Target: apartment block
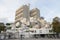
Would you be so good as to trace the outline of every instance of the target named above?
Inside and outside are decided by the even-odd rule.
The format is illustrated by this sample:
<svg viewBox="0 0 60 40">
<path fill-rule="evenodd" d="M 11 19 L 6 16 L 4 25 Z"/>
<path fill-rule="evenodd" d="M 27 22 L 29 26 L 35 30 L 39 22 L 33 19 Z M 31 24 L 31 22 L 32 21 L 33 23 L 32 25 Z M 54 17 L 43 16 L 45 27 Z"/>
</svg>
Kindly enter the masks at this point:
<svg viewBox="0 0 60 40">
<path fill-rule="evenodd" d="M 20 20 L 24 19 L 22 18 L 27 18 L 25 19 L 29 20 L 29 6 L 25 5 L 21 6 L 18 10 L 17 8 L 15 18 L 15 23 L 20 22 Z"/>
<path fill-rule="evenodd" d="M 34 8 L 32 10 L 29 9 L 30 8 L 29 5 L 24 5 L 22 6 L 16 10 L 16 14 L 15 14 L 15 24 L 17 24 L 18 25 L 18 21 L 20 25 L 22 22 L 23 24 L 27 24 L 28 23 L 28 24 L 31 24 L 32 26 L 39 25 L 39 22 L 36 22 L 38 18 L 40 18 L 40 10 L 38 8 Z M 32 20 L 29 19 L 32 18 Z M 34 20 L 32 21 L 32 20 Z M 31 22 L 30 21 L 31 21 Z M 34 21 L 34 22 L 33 22 Z M 30 23 L 29 23 L 30 22 Z"/>
<path fill-rule="evenodd" d="M 30 17 L 36 18 L 36 19 L 40 17 L 40 10 L 37 8 L 35 8 L 31 10 L 30 13 Z"/>
</svg>

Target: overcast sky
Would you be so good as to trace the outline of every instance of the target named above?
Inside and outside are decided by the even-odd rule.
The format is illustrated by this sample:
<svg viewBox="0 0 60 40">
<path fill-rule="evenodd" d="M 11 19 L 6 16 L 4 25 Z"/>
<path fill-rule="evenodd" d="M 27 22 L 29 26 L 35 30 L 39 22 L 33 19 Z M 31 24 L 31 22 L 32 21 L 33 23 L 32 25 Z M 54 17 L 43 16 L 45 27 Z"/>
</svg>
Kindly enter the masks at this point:
<svg viewBox="0 0 60 40">
<path fill-rule="evenodd" d="M 8 19 L 9 22 L 13 22 L 15 17 L 15 13 L 16 9 L 17 9 L 24 4 L 26 4 L 30 3 L 30 8 L 33 9 L 31 8 L 36 8 L 37 7 L 40 11 L 40 16 L 44 17 L 47 21 L 52 21 L 52 17 L 53 18 L 56 16 L 60 17 L 60 0 L 0 0 L 0 18 L 2 18 L 6 19 L 4 18 Z"/>
</svg>

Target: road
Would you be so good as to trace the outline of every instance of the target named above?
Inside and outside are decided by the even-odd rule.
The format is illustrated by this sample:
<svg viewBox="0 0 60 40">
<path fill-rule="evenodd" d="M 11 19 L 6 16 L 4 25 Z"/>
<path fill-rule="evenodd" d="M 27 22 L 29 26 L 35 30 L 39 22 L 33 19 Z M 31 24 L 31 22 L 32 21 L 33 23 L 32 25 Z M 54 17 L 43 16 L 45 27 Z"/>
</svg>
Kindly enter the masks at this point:
<svg viewBox="0 0 60 40">
<path fill-rule="evenodd" d="M 55 39 L 51 38 L 37 38 L 39 39 L 33 38 L 26 38 L 22 39 L 22 40 L 60 40 L 60 39 L 59 39 L 55 38 L 57 39 L 53 38 Z M 21 40 L 21 39 L 5 39 L 8 40 Z"/>
</svg>

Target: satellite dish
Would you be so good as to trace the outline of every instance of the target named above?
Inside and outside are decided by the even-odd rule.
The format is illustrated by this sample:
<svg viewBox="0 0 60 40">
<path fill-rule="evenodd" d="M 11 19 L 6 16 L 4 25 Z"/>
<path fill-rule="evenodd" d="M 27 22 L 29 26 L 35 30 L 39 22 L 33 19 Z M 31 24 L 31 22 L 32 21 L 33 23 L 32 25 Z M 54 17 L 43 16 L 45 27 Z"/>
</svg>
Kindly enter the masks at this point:
<svg viewBox="0 0 60 40">
<path fill-rule="evenodd" d="M 21 24 L 18 22 L 17 21 L 16 26 L 19 26 Z"/>
</svg>

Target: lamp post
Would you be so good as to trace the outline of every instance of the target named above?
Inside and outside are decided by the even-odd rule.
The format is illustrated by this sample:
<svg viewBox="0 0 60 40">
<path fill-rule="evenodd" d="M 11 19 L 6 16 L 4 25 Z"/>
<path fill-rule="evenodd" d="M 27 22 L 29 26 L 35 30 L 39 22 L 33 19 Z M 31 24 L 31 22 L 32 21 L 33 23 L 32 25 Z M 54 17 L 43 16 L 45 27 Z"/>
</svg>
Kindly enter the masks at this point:
<svg viewBox="0 0 60 40">
<path fill-rule="evenodd" d="M 22 40 L 23 36 L 22 38 L 23 35 L 21 33 L 21 40 Z"/>
<path fill-rule="evenodd" d="M 21 35 L 20 36 L 21 40 L 23 40 L 23 28 L 21 31 Z"/>
</svg>

